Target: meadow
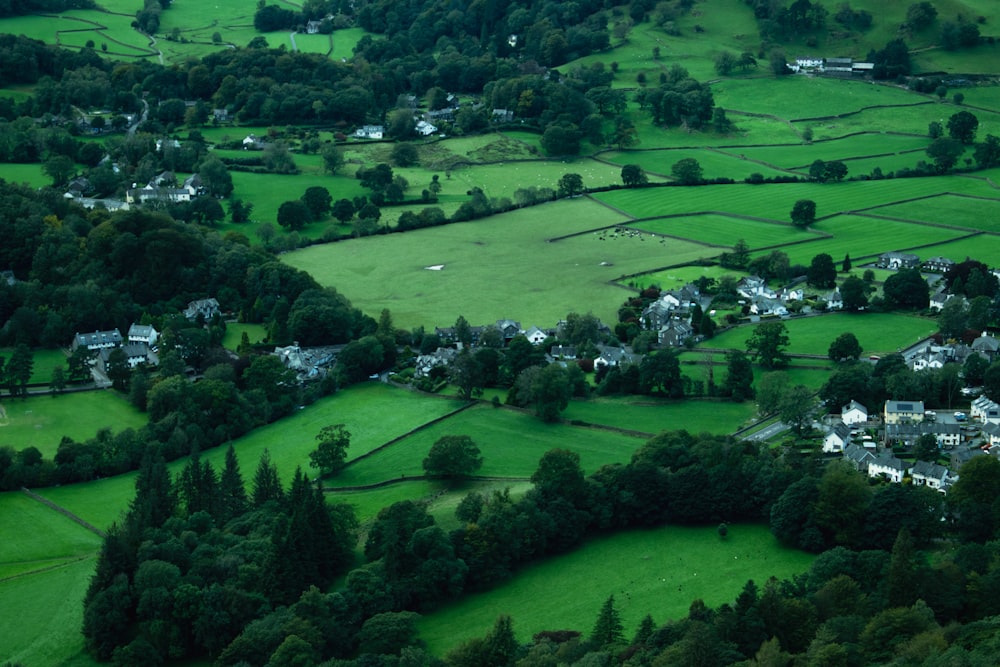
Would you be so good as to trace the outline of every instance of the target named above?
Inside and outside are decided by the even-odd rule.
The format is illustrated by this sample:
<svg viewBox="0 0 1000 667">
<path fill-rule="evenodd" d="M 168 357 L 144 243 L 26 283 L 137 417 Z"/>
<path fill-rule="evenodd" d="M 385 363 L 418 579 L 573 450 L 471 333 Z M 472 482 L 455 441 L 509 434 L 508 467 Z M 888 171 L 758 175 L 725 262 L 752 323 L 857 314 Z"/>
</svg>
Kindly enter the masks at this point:
<svg viewBox="0 0 1000 667">
<path fill-rule="evenodd" d="M 33 385 L 48 385 L 52 377 L 53 370 L 57 367 L 67 371 L 67 357 L 63 350 L 55 349 L 32 349 L 32 373 L 29 383 Z M 9 360 L 14 351 L 14 347 L 0 347 L 0 358 Z"/>
<path fill-rule="evenodd" d="M 629 225 L 629 227 L 652 233 L 675 236 L 702 243 L 719 246 L 731 247 L 739 240 L 743 238 L 752 249 L 815 240 L 820 237 L 815 233 L 795 227 L 790 224 L 778 224 L 756 220 L 713 214 L 699 215 L 643 220 Z"/>
<path fill-rule="evenodd" d="M 692 433 L 726 434 L 738 430 L 753 416 L 754 408 L 752 404 L 746 404 L 705 400 L 670 401 L 638 396 L 608 398 L 592 398 L 586 401 L 572 400 L 563 415 L 565 419 L 647 433 L 654 435 L 663 431 L 684 429 Z M 683 365 L 681 369 L 682 374 L 701 379 L 690 371 L 698 367 Z"/>
<path fill-rule="evenodd" d="M 870 210 L 869 213 L 891 217 L 934 223 L 942 222 L 955 226 L 994 232 L 999 231 L 997 221 L 1000 217 L 1000 200 L 952 195 L 943 195 L 936 197 L 928 198 L 917 201 L 891 205 Z"/>
<path fill-rule="evenodd" d="M 646 530 L 633 530 L 591 539 L 573 552 L 532 564 L 519 571 L 503 586 L 488 592 L 470 595 L 418 620 L 420 635 L 432 653 L 440 656 L 469 638 L 486 635 L 499 615 L 511 615 L 515 634 L 522 643 L 541 630 L 574 629 L 589 635 L 602 603 L 613 594 L 627 638 L 633 635 L 647 612 L 657 624 L 685 617 L 693 599 L 702 599 L 709 608 L 733 602 L 748 579 L 754 580 L 760 588 L 769 577 L 788 578 L 805 571 L 813 560 L 812 555 L 780 547 L 765 525 L 742 524 L 730 526 L 727 538 L 720 538 L 714 527 L 690 528 L 672 526 Z"/>
<path fill-rule="evenodd" d="M 817 317 L 806 317 L 783 320 L 788 331 L 789 343 L 786 351 L 791 354 L 827 355 L 830 343 L 842 333 L 851 332 L 857 337 L 864 355 L 893 353 L 905 348 L 930 335 L 938 329 L 935 321 L 930 319 L 893 313 L 836 313 Z M 718 335 L 706 344 L 712 348 L 745 349 L 747 340 L 753 332 L 753 326 L 743 326 L 728 330 Z"/>
<path fill-rule="evenodd" d="M 673 164 L 686 157 L 696 157 L 703 170 L 705 178 L 731 178 L 735 180 L 742 180 L 754 173 L 760 173 L 767 177 L 771 177 L 785 173 L 775 166 L 744 160 L 738 155 L 726 154 L 725 149 L 707 150 L 700 148 L 672 148 L 664 149 L 634 150 L 602 154 L 602 158 L 607 159 L 617 164 L 637 164 L 645 170 L 648 176 L 670 175 Z M 652 177 L 651 182 L 657 182 Z"/>
<path fill-rule="evenodd" d="M 0 419 L 0 445 L 10 446 L 17 450 L 35 446 L 47 458 L 51 459 L 55 454 L 62 438 L 66 436 L 80 442 L 93 438 L 102 429 L 110 427 L 116 431 L 139 427 L 146 423 L 147 418 L 118 393 L 109 390 L 103 391 L 70 392 L 56 396 L 47 395 L 33 396 L 26 399 L 16 399 L 4 398 L 0 403 L 4 415 Z"/>
<path fill-rule="evenodd" d="M 888 154 L 926 148 L 930 140 L 925 136 L 915 136 L 896 134 L 871 133 L 830 140 L 797 145 L 735 148 L 730 149 L 749 160 L 756 160 L 787 169 L 798 169 L 808 173 L 808 168 L 814 160 L 846 160 L 876 154 Z M 848 175 L 855 175 L 850 169 Z"/>
</svg>

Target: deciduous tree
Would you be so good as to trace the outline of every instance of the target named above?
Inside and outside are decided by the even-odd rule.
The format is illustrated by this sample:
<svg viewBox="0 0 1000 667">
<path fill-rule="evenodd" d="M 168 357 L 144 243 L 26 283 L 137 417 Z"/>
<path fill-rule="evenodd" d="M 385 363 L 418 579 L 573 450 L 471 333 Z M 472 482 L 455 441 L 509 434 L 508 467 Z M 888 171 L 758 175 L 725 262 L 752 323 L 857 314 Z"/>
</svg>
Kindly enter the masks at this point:
<svg viewBox="0 0 1000 667">
<path fill-rule="evenodd" d="M 806 227 L 814 222 L 816 217 L 816 202 L 806 199 L 801 199 L 796 201 L 790 213 L 790 217 L 793 224 L 799 227 Z"/>
<path fill-rule="evenodd" d="M 448 435 L 440 438 L 433 444 L 427 456 L 423 461 L 423 468 L 428 475 L 452 479 L 468 477 L 482 466 L 483 458 L 479 448 L 469 435 Z"/>
<path fill-rule="evenodd" d="M 784 367 L 789 362 L 785 350 L 789 342 L 787 328 L 782 321 L 760 323 L 746 342 L 747 352 L 766 369 L 774 369 Z"/>
<path fill-rule="evenodd" d="M 316 449 L 309 453 L 310 466 L 319 470 L 321 474 L 325 476 L 335 474 L 345 467 L 347 456 L 347 450 L 350 445 L 351 433 L 346 429 L 345 425 L 341 424 L 329 425 L 322 428 L 315 438 L 318 443 Z"/>
</svg>

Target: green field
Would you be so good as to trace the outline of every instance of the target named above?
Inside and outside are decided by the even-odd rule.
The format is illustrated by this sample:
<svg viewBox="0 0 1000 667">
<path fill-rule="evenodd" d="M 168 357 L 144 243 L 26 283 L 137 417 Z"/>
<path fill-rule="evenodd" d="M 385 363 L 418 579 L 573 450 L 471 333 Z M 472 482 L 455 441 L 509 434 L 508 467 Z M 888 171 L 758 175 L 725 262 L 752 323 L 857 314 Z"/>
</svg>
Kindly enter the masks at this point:
<svg viewBox="0 0 1000 667">
<path fill-rule="evenodd" d="M 460 313 L 475 325 L 507 317 L 519 320 L 524 326 L 553 324 L 570 312 L 592 312 L 610 322 L 626 294 L 610 283 L 620 276 L 716 254 L 700 246 L 673 239 L 664 245 L 647 239 L 622 237 L 601 242 L 596 235 L 587 233 L 550 244 L 546 240 L 567 234 L 579 233 L 624 222 L 624 217 L 583 197 L 524 209 L 493 218 L 418 231 L 313 247 L 286 254 L 282 258 L 291 265 L 309 272 L 324 285 L 333 285 L 367 313 L 389 308 L 398 327 L 450 325 Z M 425 269 L 442 264 L 442 270 Z"/>
<path fill-rule="evenodd" d="M 946 195 L 916 201 L 882 207 L 868 211 L 872 214 L 935 223 L 943 222 L 950 225 L 993 232 L 1000 232 L 1000 200 Z"/>
<path fill-rule="evenodd" d="M 667 430 L 685 429 L 693 433 L 703 433 L 724 434 L 733 432 L 743 426 L 747 420 L 753 416 L 754 408 L 752 404 L 745 404 L 704 400 L 670 401 L 659 401 L 645 397 L 625 397 L 621 398 L 596 398 L 586 401 L 572 401 L 562 416 L 567 419 L 654 434 Z M 681 374 L 697 377 L 689 371 L 696 367 L 682 366 Z"/>
<path fill-rule="evenodd" d="M 784 146 L 752 147 L 728 149 L 733 153 L 737 153 L 749 160 L 756 160 L 787 169 L 796 168 L 808 170 L 808 166 L 815 160 L 846 160 L 853 158 L 926 148 L 929 142 L 928 137 L 915 135 L 865 134 L 827 141 L 819 141 L 807 144 Z M 866 172 L 855 172 L 849 168 L 848 176 Z"/>
<path fill-rule="evenodd" d="M 650 182 L 656 182 L 655 174 L 669 176 L 674 163 L 688 157 L 696 157 L 703 170 L 705 178 L 730 178 L 740 181 L 755 172 L 762 173 L 767 178 L 784 173 L 773 166 L 745 160 L 738 155 L 728 154 L 725 149 L 711 150 L 703 149 L 679 148 L 677 149 L 662 149 L 636 150 L 603 154 L 602 158 L 610 160 L 619 165 L 638 164 L 652 177 Z"/>
<path fill-rule="evenodd" d="M 0 494 L 0 534 L 7 536 L 18 536 L 17 540 L 5 539 L 0 544 L 0 581 L 19 574 L 55 566 L 93 553 L 100 547 L 101 538 L 97 535 L 34 499 L 21 492 L 8 492 Z"/>
<path fill-rule="evenodd" d="M 867 82 L 818 77 L 789 77 L 780 78 L 726 79 L 713 85 L 712 90 L 716 103 L 727 109 L 770 115 L 791 120 L 831 116 L 858 111 L 866 107 L 885 105 L 905 105 L 922 102 L 927 99 L 895 86 L 873 85 Z"/>
<path fill-rule="evenodd" d="M 698 528 L 669 527 L 630 531 L 593 539 L 571 553 L 529 565 L 496 590 L 469 596 L 419 620 L 419 632 L 431 652 L 439 656 L 467 639 L 487 634 L 499 614 L 510 614 L 518 640 L 525 642 L 541 630 L 575 629 L 588 636 L 603 602 L 613 594 L 627 637 L 631 637 L 647 612 L 659 624 L 686 616 L 692 600 L 701 598 L 709 608 L 733 602 L 748 579 L 753 579 L 760 587 L 769 577 L 788 578 L 807 570 L 814 556 L 780 547 L 765 526 L 740 525 L 730 527 L 728 538 L 720 539 L 714 527 Z"/>
<path fill-rule="evenodd" d="M 713 214 L 645 220 L 628 225 L 630 227 L 653 233 L 680 237 L 698 242 L 730 248 L 743 238 L 751 248 L 760 248 L 817 239 L 817 234 L 795 227 L 790 224 L 778 224 L 750 219 L 745 219 Z"/>
<path fill-rule="evenodd" d="M 810 354 L 826 356 L 830 345 L 836 337 L 845 332 L 854 333 L 862 347 L 864 355 L 892 353 L 911 345 L 937 331 L 935 320 L 898 314 L 864 313 L 859 314 L 835 313 L 821 316 L 791 319 L 784 322 L 788 330 L 789 344 L 786 351 L 792 354 Z M 746 340 L 752 333 L 753 326 L 742 326 L 721 333 L 705 344 L 713 348 L 744 349 Z"/>
<path fill-rule="evenodd" d="M 62 350 L 37 348 L 32 350 L 32 374 L 29 382 L 33 385 L 48 385 L 52 378 L 52 372 L 57 367 L 67 371 L 67 356 Z M 0 347 L 0 357 L 6 360 L 10 359 L 14 351 L 14 347 Z"/>
<path fill-rule="evenodd" d="M 51 185 L 52 181 L 42 170 L 42 165 L 37 163 L 23 164 L 4 163 L 0 165 L 0 177 L 9 182 L 25 184 L 35 188 Z"/>
<path fill-rule="evenodd" d="M 247 333 L 248 338 L 251 344 L 256 344 L 263 343 L 267 336 L 267 331 L 264 325 L 248 323 L 228 323 L 226 327 L 226 333 L 222 343 L 223 347 L 229 350 L 236 351 L 241 342 L 243 332 Z"/>
<path fill-rule="evenodd" d="M 1000 262 L 1000 237 L 993 235 L 979 235 L 956 241 L 922 248 L 919 253 L 924 257 L 941 256 L 947 257 L 959 262 L 969 258 L 974 258 L 992 266 Z"/>
<path fill-rule="evenodd" d="M 528 478 L 537 469 L 538 461 L 545 452 L 554 448 L 571 449 L 580 455 L 582 468 L 589 473 L 608 463 L 627 461 L 634 450 L 644 442 L 642 438 L 571 426 L 563 423 L 545 424 L 528 412 L 495 408 L 488 404 L 480 404 L 410 436 L 350 466 L 329 482 L 330 487 L 368 485 L 391 479 L 423 475 L 422 462 L 434 442 L 444 435 L 469 435 L 475 440 L 483 455 L 484 463 L 477 475 Z"/>
<path fill-rule="evenodd" d="M 40 450 L 47 459 L 53 457 L 63 436 L 67 436 L 77 441 L 84 441 L 94 437 L 101 429 L 110 427 L 115 431 L 140 427 L 147 422 L 145 414 L 141 413 L 121 395 L 110 390 L 66 393 L 58 396 L 43 395 L 22 399 L 4 398 L 0 403 L 4 415 L 0 420 L 0 443 L 19 450 L 32 446 Z"/>
</svg>

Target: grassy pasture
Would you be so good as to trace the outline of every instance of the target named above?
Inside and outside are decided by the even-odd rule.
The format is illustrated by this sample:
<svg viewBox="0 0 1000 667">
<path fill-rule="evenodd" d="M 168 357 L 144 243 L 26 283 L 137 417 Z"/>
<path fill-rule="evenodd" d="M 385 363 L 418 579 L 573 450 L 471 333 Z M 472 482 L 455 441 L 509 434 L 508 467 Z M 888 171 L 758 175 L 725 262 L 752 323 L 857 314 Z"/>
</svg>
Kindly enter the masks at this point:
<svg viewBox="0 0 1000 667">
<path fill-rule="evenodd" d="M 451 181 L 464 184 L 466 190 L 476 187 L 481 188 L 489 197 L 512 196 L 517 189 L 530 185 L 546 187 L 557 190 L 559 178 L 568 173 L 576 173 L 581 175 L 585 187 L 596 187 L 621 183 L 620 171 L 619 167 L 587 158 L 581 158 L 565 162 L 548 161 L 514 162 L 497 164 L 479 165 L 473 168 L 457 168 L 452 171 Z M 425 181 L 430 182 L 429 174 Z"/>
<path fill-rule="evenodd" d="M 844 252 L 851 254 L 852 258 L 876 255 L 888 251 L 929 245 L 960 237 L 968 233 L 962 230 L 890 220 L 874 219 L 867 216 L 845 215 L 838 215 L 820 221 L 811 226 L 814 229 L 832 234 L 837 242 L 846 244 Z M 830 252 L 831 256 L 836 260 L 842 259 L 843 255 Z M 801 249 L 796 249 L 796 256 L 800 256 Z M 789 257 L 794 253 L 789 248 Z M 804 252 L 809 252 L 812 248 L 807 248 Z"/>
<path fill-rule="evenodd" d="M 704 149 L 655 149 L 607 153 L 600 156 L 618 165 L 637 164 L 644 169 L 652 182 L 656 182 L 658 174 L 669 175 L 673 164 L 686 157 L 695 157 L 703 168 L 706 178 L 725 177 L 736 179 L 742 179 L 756 171 L 767 176 L 779 175 L 781 171 L 770 166 L 748 162 L 722 152 Z"/>
<path fill-rule="evenodd" d="M 51 185 L 52 179 L 43 173 L 40 163 L 24 164 L 5 163 L 0 165 L 0 177 L 9 182 L 22 184 L 26 184 L 34 188 L 39 188 L 47 185 Z"/>
<path fill-rule="evenodd" d="M 946 125 L 949 117 L 964 109 L 950 103 L 935 103 L 926 105 L 868 109 L 852 116 L 821 121 L 811 121 L 796 124 L 797 128 L 812 127 L 817 140 L 841 137 L 847 134 L 857 132 L 894 132 L 918 135 L 927 133 L 929 122 L 936 121 Z M 995 112 L 972 110 L 979 120 L 978 137 L 1000 133 L 1000 119 Z"/>
<path fill-rule="evenodd" d="M 576 629 L 588 635 L 602 603 L 613 594 L 627 636 L 632 636 L 642 617 L 650 612 L 657 624 L 686 616 L 692 599 L 700 598 L 711 608 L 734 600 L 749 578 L 761 583 L 771 577 L 788 578 L 807 569 L 813 556 L 779 546 L 765 526 L 744 525 L 732 526 L 725 541 L 719 538 L 714 528 L 663 527 L 658 529 L 630 531 L 593 539 L 571 553 L 529 565 L 496 590 L 468 596 L 418 620 L 420 634 L 433 654 L 441 655 L 469 638 L 485 635 L 499 614 L 510 614 L 519 641 L 526 641 L 537 631 L 558 628 Z"/>
<path fill-rule="evenodd" d="M 707 432 L 717 434 L 731 433 L 741 427 L 753 414 L 753 405 L 723 402 L 694 400 L 670 401 L 633 396 L 620 398 L 595 398 L 585 401 L 572 401 L 564 413 L 564 418 L 625 429 L 636 430 L 656 435 L 665 430 L 685 429 L 693 433 Z M 687 371 L 692 366 L 681 366 L 682 374 L 696 377 Z"/>
<path fill-rule="evenodd" d="M 682 354 L 682 373 L 694 380 L 700 380 L 707 384 L 709 367 L 707 360 L 711 360 L 713 376 L 717 386 L 721 386 L 727 377 L 726 356 L 722 354 L 704 354 L 697 351 Z M 788 368 L 783 371 L 788 377 L 791 384 L 796 385 L 800 384 L 817 391 L 828 379 L 832 368 L 832 362 L 816 360 L 814 366 L 809 359 L 794 359 L 794 368 Z M 755 403 L 751 401 L 747 403 L 734 403 L 722 402 L 715 404 L 721 408 L 735 411 L 739 408 L 747 413 L 747 420 L 755 416 L 756 412 Z M 753 368 L 754 381 L 758 382 L 768 371 L 755 364 Z M 746 425 L 746 420 L 737 424 L 730 432 Z M 694 431 L 693 427 L 688 429 Z"/>
<path fill-rule="evenodd" d="M 146 423 L 146 416 L 137 410 L 120 395 L 109 390 L 69 393 L 54 397 L 46 395 L 14 400 L 6 398 L 0 403 L 5 412 L 6 417 L 0 420 L 0 442 L 19 450 L 31 446 L 38 448 L 46 458 L 54 457 L 62 436 L 68 436 L 80 442 L 95 436 L 100 429 L 110 427 L 117 431 L 130 427 L 137 428 Z"/>
<path fill-rule="evenodd" d="M 973 258 L 991 265 L 1000 262 L 1000 237 L 992 235 L 980 235 L 920 249 L 921 256 L 931 257 L 936 256 L 942 256 L 950 258 L 956 261 L 963 261 L 967 258 Z"/>
<path fill-rule="evenodd" d="M 942 195 L 937 197 L 883 207 L 873 210 L 869 213 L 928 222 L 935 222 L 991 232 L 1000 232 L 1000 199 L 986 199 L 947 195 Z"/>
<path fill-rule="evenodd" d="M 758 248 L 815 239 L 817 234 L 790 225 L 778 224 L 756 220 L 749 220 L 714 214 L 644 220 L 631 224 L 629 227 L 655 233 L 686 238 L 698 242 L 721 246 L 731 247 L 740 239 L 745 239 L 751 248 Z"/>
<path fill-rule="evenodd" d="M 323 426 L 344 422 L 352 435 L 352 443 L 347 455 L 352 459 L 430 420 L 445 414 L 460 404 L 453 401 L 392 388 L 375 382 L 359 385 L 321 400 L 276 423 L 256 430 L 234 443 L 244 479 L 249 486 L 263 449 L 267 448 L 284 484 L 288 484 L 297 466 L 310 473 L 308 453 L 315 448 L 315 436 Z M 98 527 L 105 527 L 118 518 L 134 495 L 134 472 L 116 477 L 87 483 L 48 488 L 40 494 Z M 202 452 L 202 457 L 220 471 L 224 464 L 225 446 Z M 176 476 L 186 463 L 186 458 L 169 464 L 169 468 Z"/>
<path fill-rule="evenodd" d="M 851 158 L 843 161 L 848 168 L 850 175 L 854 176 L 871 175 L 877 167 L 885 176 L 901 170 L 915 168 L 920 161 L 927 161 L 927 156 L 924 150 L 919 150 L 867 158 Z"/>
<path fill-rule="evenodd" d="M 266 328 L 262 325 L 249 323 L 228 323 L 226 329 L 226 333 L 222 343 L 224 348 L 235 351 L 238 347 L 242 339 L 242 334 L 246 332 L 251 344 L 255 344 L 263 342 L 267 336 Z"/>
<path fill-rule="evenodd" d="M 937 328 L 935 321 L 908 315 L 885 313 L 865 313 L 861 314 L 836 313 L 827 315 L 791 319 L 784 321 L 788 331 L 789 343 L 786 352 L 794 354 L 812 354 L 826 356 L 830 345 L 841 333 L 853 332 L 861 345 L 864 355 L 892 353 L 913 344 L 935 332 Z M 720 334 L 708 342 L 708 346 L 715 348 L 745 349 L 747 339 L 752 335 L 754 325 L 733 328 Z"/>
<path fill-rule="evenodd" d="M 30 380 L 30 384 L 49 384 L 53 371 L 57 366 L 67 370 L 67 356 L 61 349 L 32 349 L 33 357 L 32 375 Z M 9 360 L 14 351 L 13 347 L 0 347 L 0 357 Z"/>
<path fill-rule="evenodd" d="M 628 283 L 641 289 L 654 285 L 664 289 L 679 288 L 704 276 L 718 280 L 722 275 L 730 274 L 739 279 L 742 275 L 723 269 L 717 265 L 708 266 L 680 266 L 653 272 L 630 278 Z"/>
<path fill-rule="evenodd" d="M 903 135 L 885 134 L 880 133 L 859 135 L 832 140 L 795 145 L 739 148 L 729 149 L 734 153 L 738 153 L 751 160 L 757 160 L 787 169 L 796 168 L 807 170 L 809 165 L 816 160 L 846 160 L 876 153 L 892 153 L 926 147 L 930 141 L 927 137 Z"/>
<path fill-rule="evenodd" d="M 1000 58 L 1000 47 L 994 44 L 983 43 L 971 48 L 952 51 L 947 51 L 942 48 L 930 49 L 914 54 L 913 62 L 916 69 L 927 72 L 944 72 L 957 75 L 968 74 L 996 74 L 995 64 Z M 996 18 L 996 6 L 993 5 L 987 10 L 973 12 L 974 16 L 991 14 Z M 994 30 L 984 30 L 984 34 L 990 34 Z"/>
<path fill-rule="evenodd" d="M 529 413 L 507 409 L 497 409 L 488 404 L 480 404 L 425 429 L 350 466 L 328 483 L 331 487 L 364 485 L 397 478 L 423 475 L 422 462 L 434 442 L 444 435 L 470 435 L 482 451 L 484 463 L 478 475 L 528 478 L 537 468 L 538 461 L 545 452 L 557 446 L 579 452 L 584 470 L 589 473 L 607 463 L 626 461 L 644 439 L 635 437 L 560 424 L 545 424 Z"/>
<path fill-rule="evenodd" d="M 100 547 L 101 538 L 61 514 L 20 492 L 7 492 L 0 495 L 0 534 L 18 539 L 4 539 L 0 544 L 0 580 L 18 573 L 43 568 L 62 560 L 91 554 Z"/>
<path fill-rule="evenodd" d="M 709 210 L 742 214 L 787 221 L 794 202 L 799 199 L 811 199 L 817 203 L 817 215 L 822 217 L 842 212 L 863 210 L 868 208 L 935 194 L 951 193 L 996 197 L 996 191 L 979 179 L 955 177 L 929 177 L 929 178 L 847 182 L 836 184 L 802 183 L 772 185 L 720 185 L 680 188 L 649 188 L 637 191 L 623 190 L 595 193 L 593 197 L 637 217 L 655 217 L 669 214 L 700 212 Z"/>
<path fill-rule="evenodd" d="M 620 215 L 583 197 L 519 210 L 489 219 L 435 228 L 304 249 L 283 255 L 286 262 L 311 273 L 320 283 L 334 285 L 360 308 L 374 312 L 388 306 L 398 326 L 439 325 L 453 322 L 459 313 L 474 323 L 494 321 L 499 317 L 515 317 L 524 324 L 554 322 L 571 312 L 590 310 L 610 322 L 625 294 L 608 282 L 620 276 L 668 264 L 692 261 L 706 254 L 704 247 L 674 240 L 666 246 L 644 239 L 623 237 L 602 243 L 591 233 L 547 244 L 547 239 L 625 222 Z M 444 264 L 441 271 L 427 271 L 425 267 Z"/>
<path fill-rule="evenodd" d="M 314 53 L 324 55 L 329 54 L 333 47 L 333 43 L 332 36 L 319 34 L 312 35 L 308 34 L 299 33 L 295 35 L 294 43 L 298 51 L 306 53 Z"/>
<path fill-rule="evenodd" d="M 332 33 L 333 45 L 333 50 L 329 57 L 339 59 L 345 58 L 349 59 L 353 57 L 353 51 L 358 42 L 367 34 L 362 28 L 348 28 L 346 29 L 338 30 Z"/>
<path fill-rule="evenodd" d="M 867 107 L 882 105 L 903 105 L 925 102 L 927 98 L 895 86 L 875 85 L 867 82 L 808 76 L 789 76 L 779 78 L 725 79 L 713 84 L 712 90 L 716 103 L 724 108 L 791 119 L 815 118 L 855 112 Z"/>
<path fill-rule="evenodd" d="M 5 601 L 0 607 L 0 626 L 5 629 L 0 635 L 0 653 L 6 660 L 27 665 L 98 665 L 84 651 L 83 637 L 79 631 L 83 618 L 82 601 L 96 562 L 94 556 L 69 562 L 54 569 L 8 580 L 0 581 L 0 599 Z"/>
<path fill-rule="evenodd" d="M 376 488 L 359 491 L 335 491 L 327 493 L 326 498 L 328 503 L 347 503 L 353 507 L 359 520 L 363 523 L 373 521 L 380 510 L 394 503 L 406 500 L 417 501 L 428 498 L 435 492 L 436 486 L 434 482 L 423 480 L 414 479 L 408 481 Z"/>
</svg>

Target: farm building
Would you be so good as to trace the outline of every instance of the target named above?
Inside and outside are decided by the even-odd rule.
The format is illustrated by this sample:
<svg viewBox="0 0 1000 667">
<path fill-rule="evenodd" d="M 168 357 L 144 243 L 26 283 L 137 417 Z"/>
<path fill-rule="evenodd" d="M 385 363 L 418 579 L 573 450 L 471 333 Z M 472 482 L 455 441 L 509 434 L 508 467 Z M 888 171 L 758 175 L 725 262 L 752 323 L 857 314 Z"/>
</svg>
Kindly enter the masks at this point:
<svg viewBox="0 0 1000 667">
<path fill-rule="evenodd" d="M 920 258 L 916 254 L 897 252 L 889 252 L 880 254 L 876 265 L 880 268 L 895 270 L 914 268 L 920 265 Z"/>
<path fill-rule="evenodd" d="M 825 436 L 823 442 L 822 451 L 825 453 L 843 452 L 851 440 L 850 427 L 846 424 L 842 422 L 838 422 L 833 427 Z"/>
<path fill-rule="evenodd" d="M 77 333 L 74 337 L 71 347 L 74 351 L 79 347 L 85 347 L 90 351 L 95 352 L 102 349 L 115 348 L 122 344 L 123 340 L 120 330 L 116 329 L 105 331 L 96 331 L 92 333 L 85 334 Z"/>
</svg>

